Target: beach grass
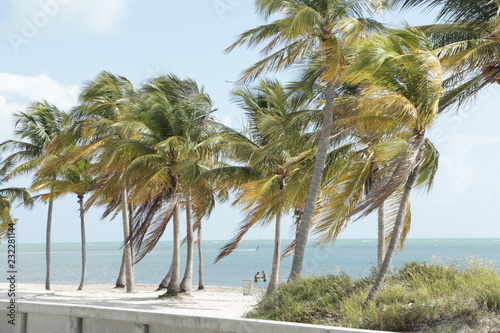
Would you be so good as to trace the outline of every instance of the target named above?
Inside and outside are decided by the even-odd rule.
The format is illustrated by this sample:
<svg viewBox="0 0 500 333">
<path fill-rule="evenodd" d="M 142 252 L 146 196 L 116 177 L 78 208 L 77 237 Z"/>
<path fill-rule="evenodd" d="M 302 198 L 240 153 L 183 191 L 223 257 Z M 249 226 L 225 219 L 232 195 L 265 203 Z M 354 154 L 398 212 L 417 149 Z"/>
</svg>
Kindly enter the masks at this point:
<svg viewBox="0 0 500 333">
<path fill-rule="evenodd" d="M 399 332 L 487 332 L 500 332 L 500 269 L 491 263 L 478 260 L 465 260 L 449 264 L 409 263 L 391 274 L 385 283 L 384 288 L 375 302 L 367 304 L 365 301 L 375 274 L 363 279 L 355 280 L 345 274 L 302 278 L 295 282 L 282 284 L 274 294 L 263 296 L 259 303 L 246 317 L 254 318 L 296 322 Z"/>
</svg>

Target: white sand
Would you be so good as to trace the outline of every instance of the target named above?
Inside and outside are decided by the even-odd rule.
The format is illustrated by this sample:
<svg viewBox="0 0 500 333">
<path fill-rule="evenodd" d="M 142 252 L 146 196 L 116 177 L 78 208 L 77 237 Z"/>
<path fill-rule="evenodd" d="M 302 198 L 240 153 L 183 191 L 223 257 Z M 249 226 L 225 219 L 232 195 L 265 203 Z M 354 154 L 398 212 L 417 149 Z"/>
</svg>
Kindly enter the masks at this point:
<svg viewBox="0 0 500 333">
<path fill-rule="evenodd" d="M 79 292 L 76 285 L 51 285 L 51 291 L 46 291 L 43 284 L 20 284 L 15 287 L 17 299 L 32 302 L 36 302 L 83 305 L 93 305 L 114 308 L 119 308 L 143 310 L 174 314 L 180 314 L 224 318 L 240 318 L 255 305 L 263 291 L 254 289 L 253 295 L 243 295 L 243 289 L 236 287 L 206 286 L 204 291 L 196 291 L 196 286 L 189 295 L 183 294 L 175 298 L 161 299 L 157 298 L 166 291 L 155 291 L 156 285 L 135 285 L 135 293 L 126 293 L 124 289 L 113 289 L 114 285 L 108 284 L 93 284 L 87 285 Z M 8 285 L 0 282 L 0 301 L 9 299 L 7 293 Z"/>
</svg>

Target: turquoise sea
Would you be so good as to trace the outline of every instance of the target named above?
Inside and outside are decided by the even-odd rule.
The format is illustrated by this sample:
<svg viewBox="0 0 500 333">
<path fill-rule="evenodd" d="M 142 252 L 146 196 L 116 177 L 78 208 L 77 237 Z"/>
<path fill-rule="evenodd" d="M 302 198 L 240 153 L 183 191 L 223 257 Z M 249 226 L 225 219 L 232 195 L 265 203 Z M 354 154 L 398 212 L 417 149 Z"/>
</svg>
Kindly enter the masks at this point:
<svg viewBox="0 0 500 333">
<path fill-rule="evenodd" d="M 214 264 L 212 264 L 220 248 L 224 245 L 226 241 L 202 241 L 205 285 L 242 286 L 242 280 L 251 280 L 257 271 L 271 272 L 273 240 L 248 240 L 242 242 L 238 249 L 231 255 Z M 303 275 L 312 275 L 335 274 L 343 271 L 355 278 L 366 276 L 376 263 L 376 240 L 339 240 L 333 245 L 318 247 L 313 240 L 309 242 L 303 271 Z M 398 267 L 408 261 L 431 262 L 465 261 L 472 257 L 491 261 L 500 266 L 500 239 L 411 239 L 406 242 L 404 250 L 396 256 L 393 265 Z M 120 268 L 121 258 L 121 244 L 118 242 L 88 243 L 87 283 L 114 283 Z M 52 247 L 52 284 L 79 284 L 81 266 L 80 255 L 80 243 L 54 243 Z M 44 283 L 45 275 L 45 244 L 17 244 L 16 262 L 17 283 Z M 169 268 L 172 242 L 162 242 L 135 267 L 136 284 L 159 284 Z M 7 245 L 3 241 L 0 247 L 0 271 L 7 275 Z M 286 280 L 290 270 L 292 257 L 283 260 L 281 266 L 281 280 Z M 195 264 L 192 284 L 197 285 L 197 259 L 195 255 Z M 290 241 L 283 241 L 284 249 Z M 183 259 L 185 254 L 185 247 L 183 247 Z"/>
</svg>

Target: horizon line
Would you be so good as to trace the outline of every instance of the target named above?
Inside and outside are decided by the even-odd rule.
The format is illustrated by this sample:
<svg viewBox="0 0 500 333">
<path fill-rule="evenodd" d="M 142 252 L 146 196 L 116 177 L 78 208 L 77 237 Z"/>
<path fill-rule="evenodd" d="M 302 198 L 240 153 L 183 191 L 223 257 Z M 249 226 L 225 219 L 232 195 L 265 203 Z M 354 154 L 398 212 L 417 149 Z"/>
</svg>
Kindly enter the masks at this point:
<svg viewBox="0 0 500 333">
<path fill-rule="evenodd" d="M 500 241 L 500 237 L 444 237 L 440 238 L 434 237 L 411 237 L 406 240 L 436 240 L 434 241 L 443 240 L 489 240 Z M 337 241 L 350 240 L 373 241 L 377 241 L 377 238 L 340 238 L 333 242 L 328 242 L 324 244 L 333 244 Z M 124 241 L 114 240 L 109 241 L 95 241 L 87 242 L 87 244 L 98 243 L 121 243 Z M 217 239 L 203 239 L 202 242 L 227 242 L 231 240 Z M 61 241 L 63 242 L 51 242 L 51 244 L 79 244 L 82 242 L 72 241 L 67 242 Z M 271 238 L 266 238 L 264 239 L 246 239 L 241 241 L 275 241 Z M 25 244 L 45 244 L 45 242 L 19 242 L 18 245 Z M 307 241 L 319 241 L 319 239 L 315 238 L 311 238 Z M 171 240 L 162 240 L 158 242 L 174 242 Z M 294 239 L 280 239 L 283 241 L 291 241 Z M 0 241 L 0 247 L 2 244 Z"/>
</svg>

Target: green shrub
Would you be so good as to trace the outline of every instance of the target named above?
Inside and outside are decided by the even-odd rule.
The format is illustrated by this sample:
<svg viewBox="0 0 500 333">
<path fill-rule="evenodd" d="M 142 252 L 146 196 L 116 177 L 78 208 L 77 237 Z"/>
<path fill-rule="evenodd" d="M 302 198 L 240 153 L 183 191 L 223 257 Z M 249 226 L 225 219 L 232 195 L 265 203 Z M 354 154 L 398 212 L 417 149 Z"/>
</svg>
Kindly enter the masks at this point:
<svg viewBox="0 0 500 333">
<path fill-rule="evenodd" d="M 409 263 L 388 277 L 383 289 L 374 303 L 366 304 L 365 301 L 375 275 L 356 281 L 345 274 L 333 275 L 321 277 L 306 277 L 290 283 L 282 284 L 274 294 L 264 296 L 248 317 L 254 318 L 339 326 L 399 332 L 457 332 L 464 324 L 474 328 L 484 316 L 500 317 L 500 273 L 496 267 L 479 262 L 468 262 L 464 265 L 442 265 L 422 263 Z"/>
</svg>

